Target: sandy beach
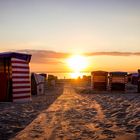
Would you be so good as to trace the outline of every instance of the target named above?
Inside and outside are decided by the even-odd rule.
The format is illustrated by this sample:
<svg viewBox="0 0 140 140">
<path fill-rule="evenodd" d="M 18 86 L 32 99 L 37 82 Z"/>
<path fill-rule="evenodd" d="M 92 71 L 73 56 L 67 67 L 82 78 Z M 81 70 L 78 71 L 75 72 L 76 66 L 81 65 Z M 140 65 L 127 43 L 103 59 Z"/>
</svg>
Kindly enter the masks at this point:
<svg viewBox="0 0 140 140">
<path fill-rule="evenodd" d="M 0 0 L 0 140 L 140 140 L 140 0 Z"/>
<path fill-rule="evenodd" d="M 71 85 L 66 85 L 63 90 L 63 94 L 57 98 L 53 104 L 47 109 L 42 112 L 33 122 L 28 125 L 25 129 L 18 133 L 16 137 L 13 137 L 13 140 L 33 140 L 31 139 L 41 140 L 88 140 L 140 140 L 140 104 L 139 102 L 140 98 L 140 94 L 134 93 L 113 93 L 105 94 L 107 93 L 98 94 L 94 94 L 82 93 L 82 89 L 81 91 L 76 93 L 74 89 Z"/>
<path fill-rule="evenodd" d="M 112 139 L 116 138 L 116 140 L 139 140 L 140 138 L 140 102 L 139 104 L 140 98 L 140 94 L 132 91 L 135 90 L 135 86 L 131 91 L 130 85 L 126 93 L 122 92 L 116 92 L 108 93 L 101 92 L 101 94 L 96 94 L 98 93 L 92 94 L 83 94 L 79 94 L 91 101 L 97 101 L 101 106 L 104 118 L 103 121 L 98 120 L 97 122 L 98 122 L 96 127 L 100 129 L 104 128 L 104 130 L 101 134 L 105 135 Z M 83 91 L 86 92 L 86 90 Z M 111 135 L 113 136 L 108 136 Z"/>
<path fill-rule="evenodd" d="M 5 140 L 15 136 L 17 132 L 21 131 L 22 130 L 36 118 L 43 110 L 48 108 L 62 93 L 63 92 L 63 88 L 64 87 L 60 86 L 53 89 L 46 89 L 45 95 L 36 96 L 32 96 L 32 101 L 27 103 L 20 103 L 4 102 L 0 102 L 0 139 Z"/>
</svg>

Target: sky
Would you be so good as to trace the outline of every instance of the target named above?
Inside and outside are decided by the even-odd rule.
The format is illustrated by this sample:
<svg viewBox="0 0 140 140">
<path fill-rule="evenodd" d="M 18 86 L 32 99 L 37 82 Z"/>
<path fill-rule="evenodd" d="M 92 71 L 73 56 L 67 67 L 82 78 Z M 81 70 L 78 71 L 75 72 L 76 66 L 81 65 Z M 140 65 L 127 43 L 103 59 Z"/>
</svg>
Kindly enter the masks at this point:
<svg viewBox="0 0 140 140">
<path fill-rule="evenodd" d="M 89 71 L 101 69 L 103 70 L 112 71 L 120 70 L 127 71 L 136 71 L 140 67 L 138 61 L 140 57 L 140 0 L 0 0 L 0 52 L 7 51 L 14 51 L 27 52 L 32 54 L 31 69 L 33 71 L 67 71 L 69 70 L 65 63 L 65 59 L 72 54 L 80 53 L 85 54 L 89 61 L 91 65 L 85 70 Z M 118 54 L 114 54 L 115 51 Z"/>
</svg>

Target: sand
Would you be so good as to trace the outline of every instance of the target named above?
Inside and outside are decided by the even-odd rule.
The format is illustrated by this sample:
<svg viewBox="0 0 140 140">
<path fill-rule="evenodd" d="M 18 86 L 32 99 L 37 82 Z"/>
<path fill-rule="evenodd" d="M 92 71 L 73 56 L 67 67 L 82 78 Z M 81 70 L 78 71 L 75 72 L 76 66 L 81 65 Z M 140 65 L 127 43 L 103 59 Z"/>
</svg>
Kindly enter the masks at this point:
<svg viewBox="0 0 140 140">
<path fill-rule="evenodd" d="M 130 134 L 132 135 L 131 137 L 136 137 L 140 137 L 140 99 L 140 95 L 128 94 L 118 94 L 118 93 L 115 95 L 108 95 L 104 94 L 100 95 L 84 95 L 84 97 L 89 99 L 92 100 L 96 100 L 101 106 L 104 113 L 104 117 L 103 122 L 101 122 L 102 127 L 104 127 L 108 130 L 111 130 L 114 134 L 115 132 L 115 137 L 121 138 L 122 136 L 122 140 L 127 138 L 126 137 L 130 138 Z M 132 138 L 130 139 L 133 140 Z M 123 138 L 124 136 L 125 138 Z"/>
<path fill-rule="evenodd" d="M 18 132 L 22 130 L 36 118 L 43 110 L 48 108 L 63 92 L 63 88 L 64 87 L 60 86 L 53 89 L 47 89 L 45 93 L 45 95 L 36 96 L 32 96 L 32 101 L 27 103 L 20 103 L 4 102 L 0 102 L 0 140 L 2 139 L 6 140 L 10 138 L 15 136 L 17 133 Z"/>
<path fill-rule="evenodd" d="M 45 110 L 38 115 L 38 117 L 23 130 L 17 134 L 18 135 L 12 139 L 17 140 L 25 140 L 23 139 L 30 140 L 140 140 L 140 94 L 132 93 L 132 90 L 125 94 L 120 92 L 107 94 L 108 93 L 94 94 L 96 93 L 86 92 L 85 94 L 85 90 L 81 90 L 76 93 L 74 90 L 74 88 L 67 84 L 64 88 L 63 94 L 57 98 L 57 100 Z"/>
</svg>

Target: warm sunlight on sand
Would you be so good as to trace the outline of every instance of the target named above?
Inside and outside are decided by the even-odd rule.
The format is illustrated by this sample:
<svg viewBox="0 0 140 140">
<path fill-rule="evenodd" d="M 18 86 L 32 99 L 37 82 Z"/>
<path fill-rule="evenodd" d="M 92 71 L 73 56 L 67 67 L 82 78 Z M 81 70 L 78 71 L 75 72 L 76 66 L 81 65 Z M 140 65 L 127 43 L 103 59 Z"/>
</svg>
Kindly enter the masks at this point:
<svg viewBox="0 0 140 140">
<path fill-rule="evenodd" d="M 70 69 L 74 71 L 75 72 L 79 72 L 83 70 L 88 67 L 88 62 L 86 57 L 81 55 L 73 55 L 75 56 L 71 56 L 71 57 L 67 59 L 67 63 Z"/>
</svg>

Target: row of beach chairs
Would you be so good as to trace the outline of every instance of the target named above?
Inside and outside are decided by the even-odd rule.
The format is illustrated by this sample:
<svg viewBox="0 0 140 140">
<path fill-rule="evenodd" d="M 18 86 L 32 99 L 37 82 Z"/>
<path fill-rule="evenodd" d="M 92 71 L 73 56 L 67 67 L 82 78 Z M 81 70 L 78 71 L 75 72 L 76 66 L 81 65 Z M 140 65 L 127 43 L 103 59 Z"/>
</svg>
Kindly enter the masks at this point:
<svg viewBox="0 0 140 140">
<path fill-rule="evenodd" d="M 114 72 L 98 71 L 93 71 L 91 74 L 91 85 L 92 89 L 97 90 L 102 90 L 107 91 L 105 90 L 114 91 L 118 90 L 121 91 L 125 91 L 126 89 L 127 77 L 127 72 Z"/>
</svg>

